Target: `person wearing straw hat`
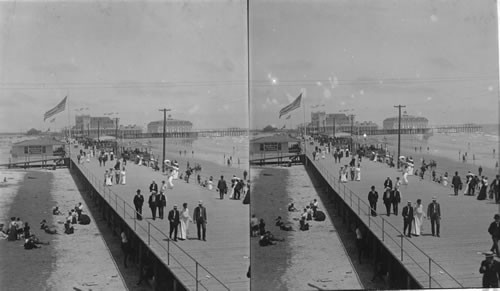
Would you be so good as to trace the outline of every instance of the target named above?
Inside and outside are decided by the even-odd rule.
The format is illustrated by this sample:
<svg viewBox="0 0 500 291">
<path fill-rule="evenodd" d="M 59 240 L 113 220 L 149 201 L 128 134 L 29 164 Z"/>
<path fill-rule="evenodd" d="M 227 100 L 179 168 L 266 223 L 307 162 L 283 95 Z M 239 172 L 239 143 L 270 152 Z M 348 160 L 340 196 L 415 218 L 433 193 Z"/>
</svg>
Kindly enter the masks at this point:
<svg viewBox="0 0 500 291">
<path fill-rule="evenodd" d="M 440 236 L 440 224 L 441 214 L 439 202 L 438 204 L 437 201 L 436 197 L 432 197 L 432 203 L 429 204 L 427 210 L 427 218 L 431 220 L 431 227 L 432 235 L 435 236 L 435 233 L 439 238 Z"/>
<path fill-rule="evenodd" d="M 494 256 L 493 252 L 487 252 L 483 254 L 485 255 L 485 260 L 482 261 L 479 271 L 482 275 L 483 273 L 482 286 L 484 288 L 498 288 L 499 284 L 498 285 L 500 274 L 500 263 L 494 260 Z"/>
</svg>

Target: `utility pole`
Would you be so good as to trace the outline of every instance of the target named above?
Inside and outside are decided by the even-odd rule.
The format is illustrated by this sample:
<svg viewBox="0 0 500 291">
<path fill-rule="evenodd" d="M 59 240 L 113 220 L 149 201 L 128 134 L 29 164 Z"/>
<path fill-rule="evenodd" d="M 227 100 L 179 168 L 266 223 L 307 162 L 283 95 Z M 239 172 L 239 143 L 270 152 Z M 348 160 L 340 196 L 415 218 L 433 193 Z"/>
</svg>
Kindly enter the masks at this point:
<svg viewBox="0 0 500 291">
<path fill-rule="evenodd" d="M 352 153 L 354 152 L 353 145 L 353 126 L 354 116 L 356 115 L 352 114 L 351 115 L 351 130 L 350 128 L 351 141 L 350 152 Z"/>
<path fill-rule="evenodd" d="M 398 153 L 396 163 L 397 161 L 397 169 L 401 168 L 400 167 L 399 159 L 400 155 L 401 138 L 401 108 L 406 108 L 406 106 L 400 105 L 396 105 L 398 106 L 394 106 L 394 107 L 399 109 L 398 126 Z"/>
<path fill-rule="evenodd" d="M 117 157 L 118 155 L 118 117 L 116 117 L 115 120 L 115 153 Z"/>
<path fill-rule="evenodd" d="M 167 111 L 171 111 L 171 109 L 167 109 L 165 108 L 163 109 L 159 109 L 159 111 L 163 111 L 164 115 L 163 130 L 163 158 L 161 162 L 162 164 L 162 171 L 164 174 L 165 170 L 165 141 L 166 135 L 165 137 L 166 131 L 166 113 Z"/>
</svg>

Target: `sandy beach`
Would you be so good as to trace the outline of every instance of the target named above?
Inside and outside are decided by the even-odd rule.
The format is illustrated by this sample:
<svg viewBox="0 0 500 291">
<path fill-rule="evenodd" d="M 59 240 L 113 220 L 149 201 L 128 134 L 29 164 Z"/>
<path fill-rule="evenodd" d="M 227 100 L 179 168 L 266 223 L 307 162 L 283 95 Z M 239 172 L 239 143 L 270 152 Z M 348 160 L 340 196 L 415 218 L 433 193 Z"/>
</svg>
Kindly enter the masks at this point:
<svg viewBox="0 0 500 291">
<path fill-rule="evenodd" d="M 33 170 L 27 171 L 9 208 L 8 215 L 2 219 L 12 216 L 19 216 L 24 222 L 28 222 L 31 227 L 31 232 L 36 234 L 42 242 L 50 242 L 50 245 L 42 245 L 41 249 L 24 250 L 22 240 L 11 242 L 4 240 L 0 241 L 0 251 L 4 254 L 0 264 L 2 289 L 9 290 L 69 290 L 75 287 L 85 290 L 124 290 L 124 285 L 104 243 L 100 238 L 93 218 L 90 226 L 75 225 L 75 234 L 66 236 L 63 232 L 64 226 L 57 221 L 64 221 L 64 216 L 53 216 L 51 212 L 53 206 L 58 204 L 63 211 L 67 211 L 82 199 L 69 173 L 65 168 L 54 172 L 50 172 L 43 170 Z M 58 234 L 50 235 L 39 229 L 39 222 L 45 218 L 49 224 L 57 225 Z"/>
<path fill-rule="evenodd" d="M 259 193 L 252 199 L 252 213 L 266 221 L 266 230 L 270 230 L 276 237 L 285 238 L 285 242 L 277 242 L 275 246 L 259 247 L 257 237 L 252 238 L 251 243 L 252 264 L 258 267 L 253 270 L 252 290 L 317 290 L 313 285 L 326 290 L 349 289 L 358 289 L 363 288 L 357 275 L 333 224 L 326 210 L 327 218 L 324 222 L 308 221 L 311 226 L 309 231 L 298 231 L 298 220 L 301 212 L 288 212 L 287 207 L 290 202 L 294 202 L 297 208 L 301 209 L 315 198 L 319 200 L 319 209 L 325 210 L 324 203 L 317 194 L 322 191 L 321 187 L 315 186 L 301 165 L 288 168 L 252 168 L 252 176 L 254 183 L 254 193 Z M 297 231 L 286 232 L 279 229 L 274 223 L 276 216 L 280 216 Z"/>
</svg>

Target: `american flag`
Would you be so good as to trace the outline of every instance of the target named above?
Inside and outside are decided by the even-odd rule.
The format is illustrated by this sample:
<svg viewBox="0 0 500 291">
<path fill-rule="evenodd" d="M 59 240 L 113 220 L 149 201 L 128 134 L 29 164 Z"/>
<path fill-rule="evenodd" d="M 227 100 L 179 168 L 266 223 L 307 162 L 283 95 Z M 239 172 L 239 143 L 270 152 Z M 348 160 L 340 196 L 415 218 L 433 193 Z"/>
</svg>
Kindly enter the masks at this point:
<svg viewBox="0 0 500 291">
<path fill-rule="evenodd" d="M 67 97 L 67 95 L 59 104 L 50 110 L 45 113 L 44 116 L 44 121 L 49 118 L 56 114 L 61 112 L 65 110 L 66 103 Z"/>
<path fill-rule="evenodd" d="M 294 110 L 300 107 L 301 104 L 302 92 L 292 103 L 286 106 L 280 110 L 279 114 L 279 118 L 281 118 L 281 116 L 285 115 Z"/>
</svg>

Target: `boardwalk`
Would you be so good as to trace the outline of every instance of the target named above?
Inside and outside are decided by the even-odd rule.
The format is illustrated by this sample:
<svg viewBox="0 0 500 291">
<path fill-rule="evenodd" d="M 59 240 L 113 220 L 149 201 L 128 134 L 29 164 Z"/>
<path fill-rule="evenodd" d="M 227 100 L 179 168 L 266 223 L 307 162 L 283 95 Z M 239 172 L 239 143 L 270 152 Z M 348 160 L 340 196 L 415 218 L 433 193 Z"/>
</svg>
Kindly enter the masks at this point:
<svg viewBox="0 0 500 291">
<path fill-rule="evenodd" d="M 198 290 L 195 277 L 200 281 L 199 290 L 226 290 L 249 290 L 249 280 L 246 276 L 249 263 L 248 207 L 239 201 L 226 199 L 221 201 L 217 199 L 218 193 L 199 186 L 195 184 L 188 184 L 183 181 L 174 180 L 174 189 L 167 191 L 167 206 L 165 210 L 165 220 L 152 220 L 150 211 L 147 205 L 147 199 L 149 195 L 149 185 L 153 179 L 160 185 L 165 178 L 160 172 L 155 172 L 150 168 L 127 163 L 127 184 L 103 187 L 103 177 L 104 167 L 99 167 L 99 163 L 94 159 L 87 163 L 77 165 L 105 198 L 137 233 L 144 241 L 149 243 L 150 249 L 168 265 L 179 279 L 190 289 Z M 204 205 L 207 209 L 208 218 L 207 231 L 207 242 L 196 240 L 196 224 L 189 225 L 188 240 L 175 242 L 166 240 L 169 228 L 166 217 L 173 204 L 177 204 L 180 210 L 183 202 L 187 202 L 191 216 L 199 200 L 203 200 Z M 137 189 L 141 189 L 146 201 L 143 208 L 144 220 L 140 221 L 135 220 L 131 207 L 133 198 Z M 108 164 L 108 168 L 115 164 Z"/>
<path fill-rule="evenodd" d="M 335 163 L 331 155 L 317 161 L 312 161 L 311 148 L 308 146 L 308 158 L 336 191 L 351 207 L 392 252 L 398 258 L 403 261 L 405 266 L 423 287 L 437 288 L 480 287 L 482 275 L 478 271 L 480 263 L 484 258 L 480 253 L 489 250 L 491 246 L 491 239 L 487 231 L 489 224 L 493 219 L 493 215 L 498 212 L 498 206 L 490 201 L 478 201 L 475 197 L 460 195 L 454 197 L 452 189 L 427 180 L 421 181 L 418 177 L 410 176 L 408 186 L 401 186 L 402 202 L 399 207 L 401 212 L 402 207 L 406 205 L 406 201 L 411 199 L 412 203 L 421 198 L 425 209 L 435 195 L 442 207 L 441 238 L 431 236 L 429 219 L 424 221 L 423 235 L 409 239 L 401 237 L 403 222 L 401 215 L 386 217 L 385 208 L 381 200 L 384 180 L 389 176 L 394 182 L 396 177 L 401 176 L 400 172 L 383 164 L 364 159 L 362 163 L 361 182 L 350 181 L 346 183 L 338 183 L 339 170 L 341 164 Z M 368 216 L 367 195 L 373 184 L 379 193 L 378 208 L 379 216 L 375 218 Z M 348 164 L 351 158 L 344 158 L 342 165 Z"/>
</svg>

